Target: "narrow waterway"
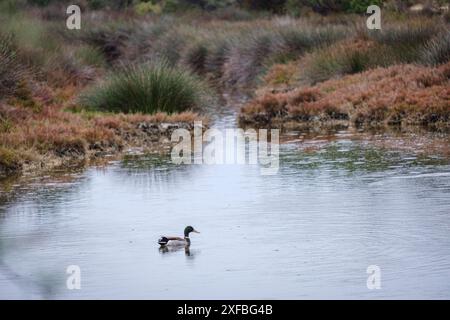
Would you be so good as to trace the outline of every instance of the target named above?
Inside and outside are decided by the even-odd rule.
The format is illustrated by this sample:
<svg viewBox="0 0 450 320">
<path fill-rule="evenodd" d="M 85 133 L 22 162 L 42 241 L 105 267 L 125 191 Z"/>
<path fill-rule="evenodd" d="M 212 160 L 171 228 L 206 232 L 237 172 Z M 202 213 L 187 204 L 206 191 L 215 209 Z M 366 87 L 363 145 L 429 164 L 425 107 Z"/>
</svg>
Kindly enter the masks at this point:
<svg viewBox="0 0 450 320">
<path fill-rule="evenodd" d="M 2 183 L 0 210 L 0 299 L 23 298 L 150 298 L 155 299 L 178 298 L 186 299 L 247 298 L 257 299 L 274 298 L 450 298 L 450 160 L 433 154 L 418 156 L 406 151 L 388 151 L 344 131 L 333 134 L 333 139 L 317 137 L 308 141 L 291 132 L 294 141 L 281 145 L 279 174 L 268 176 L 261 175 L 258 165 L 173 165 L 168 157 L 146 156 L 128 158 L 123 161 L 112 161 L 106 166 L 31 178 L 9 184 L 18 184 L 10 194 Z M 191 236 L 191 250 L 160 250 L 156 241 L 161 234 L 180 235 L 187 224 L 202 232 Z M 71 265 L 79 266 L 81 271 L 81 290 L 68 290 L 66 268 Z M 367 267 L 377 265 L 381 271 L 381 288 L 372 290 L 367 287 Z M 218 128 L 235 127 L 235 112 L 223 112 L 215 123 Z"/>
</svg>

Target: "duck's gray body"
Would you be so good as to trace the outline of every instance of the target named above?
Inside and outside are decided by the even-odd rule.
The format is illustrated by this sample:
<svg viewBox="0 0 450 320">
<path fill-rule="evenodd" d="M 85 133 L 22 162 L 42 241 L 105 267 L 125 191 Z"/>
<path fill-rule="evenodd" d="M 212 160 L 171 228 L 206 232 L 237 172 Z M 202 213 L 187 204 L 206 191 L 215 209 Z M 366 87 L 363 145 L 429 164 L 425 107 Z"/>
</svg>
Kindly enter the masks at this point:
<svg viewBox="0 0 450 320">
<path fill-rule="evenodd" d="M 190 244 L 190 239 L 188 238 L 181 238 L 173 239 L 176 237 L 161 237 L 158 241 L 158 243 L 162 246 L 189 246 Z"/>
<path fill-rule="evenodd" d="M 182 240 L 173 240 L 169 241 L 168 246 L 186 246 L 190 245 L 190 241 L 188 241 L 184 239 Z"/>
</svg>

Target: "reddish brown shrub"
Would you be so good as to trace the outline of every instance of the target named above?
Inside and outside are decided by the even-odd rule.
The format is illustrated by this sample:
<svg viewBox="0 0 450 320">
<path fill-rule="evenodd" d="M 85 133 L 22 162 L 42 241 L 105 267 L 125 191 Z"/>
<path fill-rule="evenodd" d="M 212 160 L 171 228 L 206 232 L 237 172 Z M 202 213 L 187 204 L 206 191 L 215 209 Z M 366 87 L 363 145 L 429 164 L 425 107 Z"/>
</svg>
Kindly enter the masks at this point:
<svg viewBox="0 0 450 320">
<path fill-rule="evenodd" d="M 322 94 L 321 93 L 317 88 L 313 88 L 309 87 L 311 88 L 304 88 L 296 90 L 289 95 L 288 100 L 289 104 L 292 105 L 298 105 L 307 102 L 313 102 L 319 100 Z"/>
<path fill-rule="evenodd" d="M 308 121 L 317 120 L 324 121 L 334 119 L 349 119 L 356 124 L 368 124 L 372 125 L 391 124 L 425 125 L 437 123 L 448 123 L 450 118 L 450 62 L 437 68 L 409 65 L 400 65 L 387 68 L 379 68 L 359 74 L 346 76 L 340 79 L 327 81 L 316 86 L 296 89 L 282 94 L 274 94 L 258 97 L 242 109 L 241 116 L 247 122 L 258 122 L 262 113 L 266 116 L 265 122 L 270 122 L 272 117 L 281 118 L 285 120 Z M 284 113 L 274 111 L 285 105 L 288 100 L 288 106 Z"/>
</svg>

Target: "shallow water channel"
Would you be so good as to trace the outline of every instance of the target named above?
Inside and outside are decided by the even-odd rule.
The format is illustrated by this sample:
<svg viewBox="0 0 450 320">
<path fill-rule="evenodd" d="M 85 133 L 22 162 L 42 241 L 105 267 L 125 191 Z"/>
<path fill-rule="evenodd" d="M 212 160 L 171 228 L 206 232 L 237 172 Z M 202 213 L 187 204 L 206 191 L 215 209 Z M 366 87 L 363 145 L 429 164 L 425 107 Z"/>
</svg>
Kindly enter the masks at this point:
<svg viewBox="0 0 450 320">
<path fill-rule="evenodd" d="M 173 165 L 168 157 L 152 156 L 127 157 L 124 161 L 112 161 L 106 166 L 64 172 L 7 182 L 15 191 L 9 191 L 4 182 L 0 187 L 0 298 L 47 298 L 56 299 L 93 298 L 212 299 L 221 298 L 290 298 L 450 298 L 450 160 L 433 154 L 419 156 L 406 151 L 387 150 L 343 131 L 328 137 L 318 137 L 308 140 L 296 138 L 281 145 L 279 173 L 271 176 L 261 175 L 258 165 Z M 192 225 L 202 233 L 192 235 L 191 249 L 161 250 L 156 242 L 161 234 L 182 235 L 185 225 Z M 69 290 L 66 285 L 68 265 L 78 265 L 81 271 L 81 290 Z M 372 265 L 379 266 L 381 289 L 367 288 L 367 268 Z M 234 126 L 232 113 L 216 123 L 217 127 Z"/>
</svg>

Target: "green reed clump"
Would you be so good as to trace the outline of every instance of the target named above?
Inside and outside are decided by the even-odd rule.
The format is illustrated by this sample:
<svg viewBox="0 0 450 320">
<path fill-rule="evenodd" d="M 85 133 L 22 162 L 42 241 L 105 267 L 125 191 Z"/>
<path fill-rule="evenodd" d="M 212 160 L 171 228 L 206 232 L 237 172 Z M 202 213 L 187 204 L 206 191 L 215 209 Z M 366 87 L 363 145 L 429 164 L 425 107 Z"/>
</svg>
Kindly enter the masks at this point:
<svg viewBox="0 0 450 320">
<path fill-rule="evenodd" d="M 388 45 L 405 45 L 416 46 L 424 43 L 434 36 L 439 29 L 439 26 L 433 21 L 414 20 L 414 21 L 406 23 L 389 23 L 383 26 L 382 30 L 374 30 L 369 32 L 369 37 L 380 43 Z"/>
<path fill-rule="evenodd" d="M 442 30 L 441 25 L 435 23 L 435 21 L 423 20 L 418 19 L 411 22 L 403 23 L 388 23 L 380 30 L 369 31 L 369 38 L 384 46 L 389 49 L 391 56 L 395 56 L 398 63 L 412 63 L 420 60 L 420 51 L 423 45 L 426 43 Z"/>
<path fill-rule="evenodd" d="M 350 36 L 353 34 L 353 29 L 342 27 L 343 26 L 332 25 L 324 27 L 303 26 L 299 27 L 294 25 L 280 30 L 279 34 L 282 44 L 283 51 L 293 54 L 301 54 L 311 49 L 330 45 L 337 41 Z"/>
<path fill-rule="evenodd" d="M 21 12 L 13 15 L 3 16 L 0 20 L 0 30 L 5 34 L 10 34 L 17 49 L 17 57 L 21 62 L 21 63 L 30 67 L 36 71 L 49 62 L 49 55 L 60 51 L 61 47 L 55 25 L 45 22 L 38 18 L 31 16 L 29 16 Z"/>
<path fill-rule="evenodd" d="M 1 35 L 0 33 L 0 98 L 14 93 L 18 85 L 25 77 L 24 73 L 24 69 L 21 65 L 18 60 L 16 51 L 13 47 L 11 36 Z"/>
<path fill-rule="evenodd" d="M 439 34 L 428 42 L 425 45 L 421 52 L 421 60 L 423 64 L 430 65 L 436 65 L 444 63 L 450 61 L 450 29 L 447 30 Z"/>
<path fill-rule="evenodd" d="M 303 77 L 309 82 L 313 84 L 319 82 L 349 74 L 359 73 L 371 68 L 382 64 L 384 60 L 380 59 L 383 52 L 379 46 L 371 46 L 364 42 L 358 43 L 345 42 L 339 43 L 330 47 L 316 50 L 307 57 L 303 73 Z"/>
<path fill-rule="evenodd" d="M 14 151 L 0 146 L 0 177 L 4 175 L 6 175 L 10 173 L 19 171 L 22 167 L 22 164 L 21 159 L 18 154 Z"/>
<path fill-rule="evenodd" d="M 218 79 L 223 76 L 224 66 L 227 61 L 231 48 L 231 42 L 226 36 L 222 35 L 218 35 L 216 39 L 211 40 L 209 44 L 210 48 L 205 60 L 205 71 L 211 73 L 214 79 Z"/>
<path fill-rule="evenodd" d="M 194 75 L 183 69 L 176 68 L 171 66 L 166 62 L 160 62 L 156 63 L 127 67 L 120 71 L 112 74 L 102 83 L 86 92 L 80 99 L 81 104 L 89 108 L 128 113 L 140 112 L 149 114 L 157 112 L 165 112 L 172 113 L 200 107 L 206 102 L 205 99 L 206 86 Z"/>
<path fill-rule="evenodd" d="M 265 23 L 261 23 L 240 34 L 230 38 L 228 51 L 227 51 L 224 65 L 224 75 L 223 79 L 226 83 L 231 84 L 244 85 L 251 84 L 269 67 L 275 63 L 284 63 L 297 58 L 303 54 L 317 48 L 326 47 L 348 35 L 353 33 L 353 29 L 335 25 L 324 27 L 317 27 L 307 23 L 299 23 L 291 19 L 272 20 L 269 24 Z"/>
<path fill-rule="evenodd" d="M 137 28 L 132 23 L 128 23 L 121 21 L 117 22 L 111 22 L 101 25 L 95 24 L 91 26 L 83 28 L 81 34 L 77 35 L 78 39 L 91 46 L 96 48 L 102 52 L 108 63 L 112 63 L 123 56 L 126 43 L 130 40 L 130 36 L 133 32 L 133 28 Z M 65 36 L 71 36 L 70 34 Z"/>
<path fill-rule="evenodd" d="M 270 30 L 264 29 L 256 30 L 244 35 L 240 35 L 236 36 L 230 40 L 230 48 L 225 58 L 223 81 L 229 85 L 245 85 L 251 83 L 264 68 L 264 62 L 272 56 L 275 51 L 276 39 L 276 33 Z"/>
<path fill-rule="evenodd" d="M 105 67 L 106 65 L 106 60 L 103 54 L 98 48 L 91 46 L 86 45 L 82 45 L 82 46 L 77 47 L 74 53 L 75 58 L 80 61 L 83 65 L 85 65 L 97 67 Z"/>
<path fill-rule="evenodd" d="M 164 33 L 156 42 L 152 55 L 160 59 L 164 59 L 172 65 L 176 65 L 180 61 L 183 52 L 188 43 L 193 40 L 193 36 L 192 32 L 185 32 L 178 29 L 174 29 L 174 30 Z"/>
<path fill-rule="evenodd" d="M 183 62 L 185 64 L 194 72 L 198 74 L 204 74 L 206 70 L 206 63 L 210 48 L 209 48 L 207 43 L 205 41 L 201 42 L 197 42 L 192 45 L 187 49 Z"/>
</svg>

